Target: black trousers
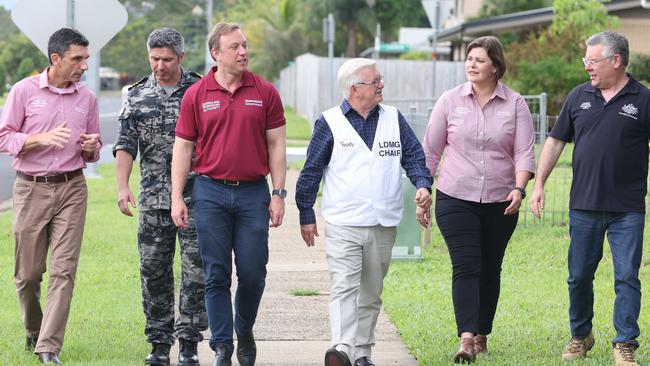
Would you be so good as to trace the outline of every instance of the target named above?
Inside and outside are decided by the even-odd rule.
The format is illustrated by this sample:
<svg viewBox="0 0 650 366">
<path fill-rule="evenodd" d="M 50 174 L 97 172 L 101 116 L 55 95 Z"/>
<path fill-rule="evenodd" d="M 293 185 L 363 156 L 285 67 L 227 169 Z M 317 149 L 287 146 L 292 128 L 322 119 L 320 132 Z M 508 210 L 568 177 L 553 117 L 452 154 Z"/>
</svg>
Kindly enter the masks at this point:
<svg viewBox="0 0 650 366">
<path fill-rule="evenodd" d="M 504 216 L 504 211 L 510 202 L 490 203 L 479 203 L 457 199 L 437 190 L 435 212 L 438 227 L 447 244 L 453 268 L 452 292 L 458 335 L 464 332 L 486 335 L 491 333 L 500 291 L 500 276 L 502 262 L 508 242 L 517 224 L 518 214 Z"/>
</svg>

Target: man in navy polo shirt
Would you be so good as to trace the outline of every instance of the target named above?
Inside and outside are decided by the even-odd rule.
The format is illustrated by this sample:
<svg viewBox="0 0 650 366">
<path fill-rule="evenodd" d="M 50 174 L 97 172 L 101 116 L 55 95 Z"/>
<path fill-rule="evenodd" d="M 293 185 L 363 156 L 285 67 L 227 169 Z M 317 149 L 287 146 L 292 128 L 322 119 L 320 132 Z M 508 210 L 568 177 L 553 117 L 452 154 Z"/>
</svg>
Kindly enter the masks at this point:
<svg viewBox="0 0 650 366">
<path fill-rule="evenodd" d="M 568 257 L 570 306 L 569 310 L 571 337 L 562 355 L 563 360 L 583 359 L 594 344 L 592 329 L 593 309 L 593 284 L 594 274 L 602 257 L 604 237 L 607 233 L 613 260 L 616 296 L 613 321 L 617 334 L 612 341 L 616 366 L 638 365 L 635 360 L 635 351 L 639 344 L 636 339 L 640 333 L 637 320 L 640 312 L 641 288 L 639 273 L 642 254 L 648 162 L 648 140 L 650 136 L 650 91 L 626 72 L 629 56 L 628 40 L 622 35 L 614 32 L 602 32 L 589 37 L 585 56 L 582 60 L 591 80 L 575 88 L 568 97 L 557 122 L 545 144 L 540 159 L 533 193 L 530 201 L 531 211 L 539 218 L 544 205 L 544 185 L 567 142 L 574 142 L 573 164 L 573 178 L 570 196 L 570 243 Z"/>
<path fill-rule="evenodd" d="M 172 217 L 176 225 L 182 228 L 188 225 L 188 211 L 182 196 L 195 145 L 197 158 L 192 170 L 198 174 L 194 184 L 193 199 L 199 245 L 205 276 L 205 300 L 211 334 L 210 347 L 216 352 L 213 366 L 230 366 L 233 350 L 233 321 L 231 295 L 232 254 L 234 250 L 238 282 L 235 303 L 235 318 L 234 327 L 238 338 L 237 355 L 240 366 L 251 366 L 255 363 L 256 349 L 253 333 L 253 327 L 264 288 L 268 258 L 268 241 L 269 219 L 273 228 L 281 225 L 284 213 L 286 162 L 284 113 L 279 94 L 269 82 L 248 71 L 248 43 L 238 24 L 218 23 L 209 36 L 210 52 L 217 65 L 203 78 L 188 89 L 182 101 L 177 125 L 172 161 Z M 265 178 L 270 173 L 274 192 L 271 195 Z"/>
</svg>

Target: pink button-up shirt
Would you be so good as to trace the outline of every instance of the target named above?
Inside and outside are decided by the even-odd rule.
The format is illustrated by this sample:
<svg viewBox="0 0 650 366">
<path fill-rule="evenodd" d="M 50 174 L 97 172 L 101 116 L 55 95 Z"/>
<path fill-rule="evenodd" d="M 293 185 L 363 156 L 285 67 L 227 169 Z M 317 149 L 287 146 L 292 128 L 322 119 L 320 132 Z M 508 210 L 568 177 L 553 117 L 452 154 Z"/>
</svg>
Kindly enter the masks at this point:
<svg viewBox="0 0 650 366">
<path fill-rule="evenodd" d="M 444 157 L 442 161 L 436 185 L 437 189 L 453 197 L 469 201 L 487 203 L 506 201 L 508 194 L 515 188 L 515 172 L 528 171 L 534 174 L 535 167 L 534 156 L 534 130 L 531 115 L 523 97 L 499 82 L 487 104 L 481 109 L 473 93 L 470 81 L 444 93 L 434 106 L 423 142 L 427 167 L 435 175 L 444 150 Z"/>
<path fill-rule="evenodd" d="M 93 159 L 86 159 L 81 149 L 80 134 L 99 133 L 99 123 L 98 106 L 96 96 L 90 90 L 80 83 L 74 83 L 62 90 L 49 86 L 47 69 L 41 74 L 23 79 L 13 86 L 6 100 L 0 122 L 0 152 L 12 154 L 14 170 L 37 176 L 47 176 L 77 170 L 86 166 L 85 161 L 93 162 L 98 160 L 100 144 L 95 152 Z M 72 130 L 70 138 L 63 148 L 37 148 L 21 153 L 27 138 L 31 135 L 47 132 L 60 125 L 67 120 L 67 127 Z"/>
</svg>

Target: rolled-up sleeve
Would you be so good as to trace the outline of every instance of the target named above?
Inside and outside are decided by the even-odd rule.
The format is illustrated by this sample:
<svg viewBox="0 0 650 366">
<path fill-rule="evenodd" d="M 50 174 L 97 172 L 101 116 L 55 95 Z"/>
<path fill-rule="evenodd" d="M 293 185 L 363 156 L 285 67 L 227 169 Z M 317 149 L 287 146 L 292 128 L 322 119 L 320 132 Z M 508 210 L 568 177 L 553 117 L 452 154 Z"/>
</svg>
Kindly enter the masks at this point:
<svg viewBox="0 0 650 366">
<path fill-rule="evenodd" d="M 514 152 L 515 172 L 528 171 L 535 175 L 535 158 L 534 145 L 535 139 L 533 121 L 528 106 L 523 97 L 519 96 L 516 102 L 516 127 L 514 139 Z"/>
<path fill-rule="evenodd" d="M 22 150 L 25 143 L 29 135 L 21 132 L 20 133 L 25 116 L 25 97 L 19 93 L 19 88 L 13 88 L 10 92 L 6 100 L 0 122 L 0 153 L 7 153 L 13 156 L 18 156 Z"/>
<path fill-rule="evenodd" d="M 113 154 L 115 157 L 118 150 L 123 150 L 132 155 L 134 159 L 137 157 L 138 149 L 138 132 L 137 121 L 134 120 L 133 109 L 129 99 L 126 100 L 118 118 L 118 134 L 117 139 L 113 148 Z"/>
</svg>

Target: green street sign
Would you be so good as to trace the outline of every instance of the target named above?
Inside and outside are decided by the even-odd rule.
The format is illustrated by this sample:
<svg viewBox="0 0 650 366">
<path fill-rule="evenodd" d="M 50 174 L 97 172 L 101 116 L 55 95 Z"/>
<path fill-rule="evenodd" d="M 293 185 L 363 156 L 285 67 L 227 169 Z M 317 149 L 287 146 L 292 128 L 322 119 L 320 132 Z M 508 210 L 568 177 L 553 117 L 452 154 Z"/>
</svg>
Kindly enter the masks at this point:
<svg viewBox="0 0 650 366">
<path fill-rule="evenodd" d="M 390 42 L 392 43 L 382 43 L 380 46 L 380 53 L 401 53 L 408 52 L 411 50 L 411 46 L 408 44 L 399 43 L 395 42 Z"/>
</svg>

